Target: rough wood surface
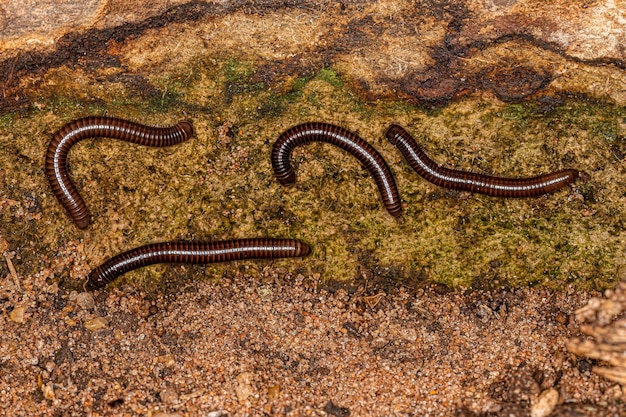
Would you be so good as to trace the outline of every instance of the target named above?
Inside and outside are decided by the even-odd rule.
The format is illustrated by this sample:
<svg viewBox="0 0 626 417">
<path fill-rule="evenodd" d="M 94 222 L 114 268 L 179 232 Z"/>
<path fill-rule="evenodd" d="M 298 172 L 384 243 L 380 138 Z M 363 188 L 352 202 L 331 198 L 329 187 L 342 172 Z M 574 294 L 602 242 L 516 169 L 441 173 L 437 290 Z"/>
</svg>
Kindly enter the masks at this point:
<svg viewBox="0 0 626 417">
<path fill-rule="evenodd" d="M 206 48 L 236 50 L 240 56 L 257 62 L 262 81 L 279 87 L 288 76 L 331 65 L 340 69 L 366 98 L 401 97 L 415 103 L 441 103 L 479 91 L 487 91 L 506 101 L 518 101 L 534 95 L 576 93 L 597 97 L 607 97 L 619 104 L 626 103 L 624 70 L 626 59 L 624 25 L 626 21 L 626 3 L 622 1 L 551 2 L 502 0 L 482 1 L 431 1 L 325 2 L 307 3 L 292 1 L 282 2 L 137 1 L 130 8 L 125 1 L 5 1 L 0 7 L 0 84 L 4 112 L 28 106 L 32 89 L 46 70 L 64 65 L 78 65 L 94 77 L 107 71 L 114 78 L 132 74 L 141 78 L 151 69 L 136 62 L 137 51 L 124 49 L 125 41 L 139 37 L 149 38 L 154 46 L 177 36 L 179 51 L 186 49 L 182 56 L 173 50 L 154 47 L 141 51 L 145 61 L 184 60 Z"/>
</svg>

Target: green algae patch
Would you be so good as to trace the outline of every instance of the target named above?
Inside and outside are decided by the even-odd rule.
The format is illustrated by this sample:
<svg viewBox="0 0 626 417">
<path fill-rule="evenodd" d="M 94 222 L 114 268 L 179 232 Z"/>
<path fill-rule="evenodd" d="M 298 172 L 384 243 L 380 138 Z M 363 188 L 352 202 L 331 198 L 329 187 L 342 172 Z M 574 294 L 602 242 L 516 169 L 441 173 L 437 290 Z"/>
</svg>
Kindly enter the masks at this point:
<svg viewBox="0 0 626 417">
<path fill-rule="evenodd" d="M 370 290 L 435 282 L 454 287 L 496 288 L 536 284 L 556 288 L 571 284 L 584 288 L 609 288 L 625 254 L 626 194 L 623 187 L 626 110 L 617 106 L 572 99 L 507 105 L 488 97 L 476 97 L 435 108 L 422 108 L 392 101 L 363 102 L 331 67 L 288 79 L 279 90 L 260 81 L 253 61 L 197 59 L 183 69 L 143 80 L 144 96 L 135 95 L 137 84 L 112 82 L 105 94 L 102 86 L 90 86 L 93 97 L 60 87 L 81 75 L 67 69 L 52 71 L 37 107 L 29 113 L 0 118 L 0 226 L 13 248 L 23 255 L 13 261 L 23 271 L 39 271 L 78 241 L 85 252 L 50 278 L 79 289 L 88 270 L 121 251 L 154 242 L 170 240 L 212 240 L 251 237 L 287 237 L 301 239 L 313 247 L 308 258 L 265 261 L 246 261 L 202 267 L 167 265 L 149 267 L 126 274 L 121 281 L 159 291 L 174 291 L 199 279 L 219 279 L 244 271 L 248 274 L 272 268 L 285 273 L 313 275 L 323 281 L 358 280 Z M 69 157 L 71 175 L 92 213 L 93 224 L 84 232 L 75 228 L 51 193 L 43 169 L 43 155 L 53 132 L 71 119 L 96 114 L 110 114 L 160 126 L 191 118 L 197 135 L 188 142 L 169 148 L 149 148 L 108 139 L 89 139 L 75 146 Z M 530 176 L 570 167 L 585 171 L 589 178 L 556 193 L 534 199 L 506 200 L 441 189 L 418 177 L 383 135 L 391 122 L 403 125 L 437 162 L 446 166 L 504 176 Z M 373 179 L 355 158 L 331 145 L 315 143 L 296 148 L 292 160 L 298 179 L 294 186 L 284 187 L 274 180 L 269 158 L 274 140 L 287 128 L 310 120 L 336 124 L 357 133 L 379 150 L 393 170 L 406 209 L 400 222 L 385 211 Z"/>
</svg>

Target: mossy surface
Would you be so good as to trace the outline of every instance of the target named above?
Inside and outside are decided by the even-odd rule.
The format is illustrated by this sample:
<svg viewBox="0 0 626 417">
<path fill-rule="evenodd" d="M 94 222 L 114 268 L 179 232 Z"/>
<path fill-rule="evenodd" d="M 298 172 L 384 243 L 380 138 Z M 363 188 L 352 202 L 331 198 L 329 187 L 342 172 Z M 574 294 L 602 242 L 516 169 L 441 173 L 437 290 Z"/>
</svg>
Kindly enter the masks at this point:
<svg viewBox="0 0 626 417">
<path fill-rule="evenodd" d="M 183 239 L 210 240 L 244 237 L 290 237 L 304 240 L 314 248 L 309 258 L 214 265 L 204 267 L 154 266 L 127 274 L 124 279 L 147 287 L 173 290 L 187 279 L 217 279 L 238 269 L 283 268 L 328 280 L 363 280 L 367 285 L 388 287 L 436 282 L 452 286 L 491 288 L 503 286 L 542 285 L 557 288 L 571 283 L 582 288 L 612 287 L 616 269 L 624 262 L 626 209 L 625 166 L 626 108 L 574 98 L 530 101 L 520 104 L 504 104 L 488 96 L 471 97 L 439 108 L 421 108 L 398 101 L 364 102 L 332 67 L 290 78 L 281 89 L 271 89 L 255 77 L 255 64 L 230 57 L 221 60 L 199 57 L 183 68 L 154 76 L 142 97 L 127 83 L 82 84 L 80 70 L 61 69 L 49 72 L 38 103 L 29 113 L 4 115 L 0 120 L 0 229 L 19 256 L 14 262 L 23 271 L 36 272 L 72 242 L 84 242 L 85 263 L 93 267 L 121 251 L 152 242 Z M 93 222 L 85 232 L 75 228 L 50 191 L 43 169 L 43 156 L 53 132 L 72 119 L 93 114 L 110 114 L 157 126 L 191 118 L 197 133 L 190 142 L 157 150 L 108 139 L 87 140 L 75 146 L 70 155 L 71 174 L 92 213 Z M 397 122 L 412 132 L 433 159 L 447 166 L 505 176 L 529 176 L 570 167 L 587 172 L 590 178 L 549 196 L 531 199 L 507 200 L 442 190 L 418 177 L 383 135 L 387 125 Z M 322 121 L 337 124 L 357 133 L 381 151 L 394 172 L 406 208 L 402 223 L 386 213 L 371 176 L 353 157 L 328 144 L 313 144 L 295 149 L 293 160 L 299 179 L 294 187 L 282 187 L 274 180 L 269 157 L 274 140 L 288 127 L 307 121 Z M 64 269 L 55 272 L 55 277 L 70 287 L 80 287 L 83 276 Z"/>
</svg>

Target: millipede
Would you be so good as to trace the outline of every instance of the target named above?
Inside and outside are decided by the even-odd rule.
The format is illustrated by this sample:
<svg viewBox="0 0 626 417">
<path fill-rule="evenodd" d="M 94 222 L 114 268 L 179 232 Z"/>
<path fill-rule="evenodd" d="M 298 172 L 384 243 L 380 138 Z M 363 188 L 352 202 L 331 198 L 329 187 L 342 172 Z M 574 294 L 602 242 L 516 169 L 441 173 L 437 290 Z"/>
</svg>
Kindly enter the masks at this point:
<svg viewBox="0 0 626 417">
<path fill-rule="evenodd" d="M 105 138 L 117 139 L 145 146 L 162 147 L 173 145 L 187 140 L 193 136 L 193 127 L 191 121 L 183 121 L 171 126 L 158 127 L 148 126 L 118 118 L 90 116 L 73 121 L 65 125 L 55 133 L 48 147 L 45 158 L 45 172 L 54 194 L 66 211 L 71 219 L 78 228 L 84 229 L 90 224 L 90 214 L 86 204 L 69 176 L 67 161 L 68 154 L 72 146 L 84 139 L 100 137 Z"/>
<path fill-rule="evenodd" d="M 517 198 L 534 197 L 549 193 L 553 193 L 580 178 L 580 171 L 573 169 L 567 169 L 533 177 L 519 178 L 498 177 L 474 172 L 450 169 L 439 165 L 427 156 L 424 150 L 418 145 L 410 134 L 403 128 L 394 124 L 387 129 L 385 136 L 393 145 L 397 147 L 412 168 L 421 176 L 428 181 L 441 187 L 457 190 L 483 194 L 494 197 Z"/>
<path fill-rule="evenodd" d="M 294 149 L 300 145 L 312 142 L 324 142 L 334 145 L 356 157 L 372 176 L 379 190 L 385 207 L 392 216 L 399 218 L 402 214 L 402 207 L 396 183 L 389 167 L 379 152 L 371 145 L 355 134 L 343 128 L 330 124 L 318 122 L 310 122 L 295 126 L 282 133 L 273 145 L 271 160 L 275 176 L 281 185 L 290 185 L 296 182 L 296 175 L 291 163 L 291 157 Z"/>
<path fill-rule="evenodd" d="M 294 239 L 260 238 L 248 238 L 207 242 L 190 242 L 180 241 L 156 243 L 138 247 L 114 256 L 90 272 L 86 287 L 91 290 L 102 288 L 125 273 L 146 266 L 161 263 L 194 264 L 206 264 L 233 261 L 245 259 L 264 259 L 302 257 L 310 254 L 310 247 L 301 241 Z"/>
</svg>

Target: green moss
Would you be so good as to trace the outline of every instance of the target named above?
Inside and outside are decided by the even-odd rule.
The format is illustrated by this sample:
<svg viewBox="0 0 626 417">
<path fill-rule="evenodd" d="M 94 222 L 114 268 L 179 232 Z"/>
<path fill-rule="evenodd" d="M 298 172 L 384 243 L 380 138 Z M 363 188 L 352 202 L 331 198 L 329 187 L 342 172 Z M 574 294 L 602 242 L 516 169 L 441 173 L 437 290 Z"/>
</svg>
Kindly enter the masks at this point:
<svg viewBox="0 0 626 417">
<path fill-rule="evenodd" d="M 288 96 L 294 94 L 294 93 L 298 93 L 301 94 L 297 97 L 300 97 L 303 89 L 304 89 L 307 84 L 315 78 L 315 75 L 311 74 L 312 75 L 303 76 L 296 78 L 292 84 L 290 90 L 287 94 Z M 320 77 L 319 73 L 317 76 Z"/>
<path fill-rule="evenodd" d="M 180 104 L 182 95 L 180 91 L 181 87 L 181 81 L 169 79 L 160 79 L 156 84 L 158 91 L 151 99 L 149 106 L 153 111 L 163 111 Z"/>
<path fill-rule="evenodd" d="M 336 88 L 343 88 L 343 82 L 334 70 L 330 68 L 324 68 L 319 71 L 318 76 L 319 79 L 324 81 Z"/>
<path fill-rule="evenodd" d="M 181 239 L 201 240 L 259 236 L 300 238 L 313 246 L 310 258 L 263 262 L 250 261 L 202 267 L 156 266 L 129 273 L 125 279 L 155 290 L 172 291 L 194 279 L 217 279 L 241 272 L 251 273 L 267 267 L 320 274 L 322 280 L 364 279 L 397 287 L 401 283 L 427 280 L 454 286 L 492 286 L 543 285 L 556 288 L 571 284 L 586 288 L 606 288 L 614 284 L 614 273 L 625 255 L 626 194 L 622 184 L 626 110 L 619 107 L 570 99 L 547 109 L 541 103 L 503 104 L 476 97 L 437 108 L 420 108 L 401 102 L 367 102 L 360 99 L 333 69 L 323 69 L 314 74 L 286 80 L 282 89 L 272 89 L 255 78 L 255 65 L 231 59 L 209 61 L 200 58 L 184 70 L 149 80 L 157 94 L 152 100 L 142 100 L 120 86 L 104 99 L 91 101 L 57 93 L 59 89 L 41 91 L 43 107 L 23 116 L 6 115 L 0 121 L 1 198 L 18 203 L 0 214 L 0 229 L 19 231 L 12 235 L 12 247 L 30 250 L 20 268 L 44 269 L 68 242 L 84 240 L 88 265 L 93 266 L 118 252 L 150 242 Z M 95 220 L 86 232 L 76 230 L 51 195 L 40 163 L 49 139 L 50 125 L 59 126 L 74 117 L 107 112 L 154 124 L 174 122 L 184 115 L 194 120 L 197 136 L 185 144 L 163 149 L 146 148 L 112 140 L 90 140 L 75 146 L 70 155 L 71 173 Z M 441 190 L 419 178 L 382 135 L 391 122 L 405 126 L 422 143 L 432 158 L 446 165 L 507 176 L 527 176 L 574 166 L 589 173 L 591 179 L 549 196 L 526 200 L 504 200 Z M 406 207 L 403 222 L 397 222 L 385 211 L 372 178 L 353 157 L 328 144 L 312 144 L 297 148 L 292 159 L 299 179 L 293 187 L 281 187 L 273 178 L 269 157 L 274 140 L 288 127 L 311 119 L 335 123 L 356 132 L 380 150 L 393 169 Z M 64 282 L 70 282 L 68 268 L 56 274 Z"/>
<path fill-rule="evenodd" d="M 15 115 L 14 113 L 9 113 L 4 115 L 0 116 L 0 129 L 4 129 L 8 128 L 12 126 L 14 121 Z"/>
<path fill-rule="evenodd" d="M 501 110 L 496 113 L 498 117 L 500 117 L 506 120 L 519 121 L 525 121 L 532 116 L 535 111 L 537 107 L 534 103 L 530 102 L 526 102 L 524 103 L 508 104 L 504 106 Z"/>
<path fill-rule="evenodd" d="M 254 67 L 249 63 L 239 61 L 233 58 L 228 58 L 222 65 L 222 72 L 225 78 L 225 82 L 242 82 L 247 80 L 254 72 Z"/>
<path fill-rule="evenodd" d="M 100 106 L 96 103 L 78 99 L 62 94 L 55 94 L 50 97 L 42 98 L 40 101 L 41 105 L 43 111 L 34 108 L 33 113 L 45 113 L 49 111 L 57 113 L 61 113 L 65 112 L 69 113 L 80 112 L 92 113 L 103 109 L 102 102 Z"/>
</svg>

